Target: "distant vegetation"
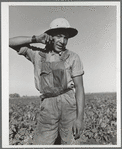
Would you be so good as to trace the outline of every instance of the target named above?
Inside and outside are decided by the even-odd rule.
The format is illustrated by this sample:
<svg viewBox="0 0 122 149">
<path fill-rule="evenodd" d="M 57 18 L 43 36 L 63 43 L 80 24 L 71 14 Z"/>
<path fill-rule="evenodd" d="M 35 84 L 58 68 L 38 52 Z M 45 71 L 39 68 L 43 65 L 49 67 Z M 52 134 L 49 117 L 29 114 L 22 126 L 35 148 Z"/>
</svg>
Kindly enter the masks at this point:
<svg viewBox="0 0 122 149">
<path fill-rule="evenodd" d="M 17 93 L 13 93 L 15 94 L 9 94 L 9 97 L 12 98 L 17 98 L 21 96 Z"/>
<path fill-rule="evenodd" d="M 117 120 L 116 93 L 92 93 L 90 94 L 86 94 L 85 111 L 84 117 L 85 127 L 83 132 L 81 136 L 82 141 L 81 144 L 91 144 L 91 145 L 95 144 L 104 145 L 109 145 L 107 144 L 113 145 L 117 143 L 116 139 L 117 135 Z M 9 144 L 12 145 L 28 145 L 32 144 L 33 146 L 33 141 L 37 124 L 38 120 L 38 116 L 40 111 L 40 98 L 38 97 L 19 97 L 13 98 L 13 95 L 11 99 L 10 97 L 9 106 Z"/>
</svg>

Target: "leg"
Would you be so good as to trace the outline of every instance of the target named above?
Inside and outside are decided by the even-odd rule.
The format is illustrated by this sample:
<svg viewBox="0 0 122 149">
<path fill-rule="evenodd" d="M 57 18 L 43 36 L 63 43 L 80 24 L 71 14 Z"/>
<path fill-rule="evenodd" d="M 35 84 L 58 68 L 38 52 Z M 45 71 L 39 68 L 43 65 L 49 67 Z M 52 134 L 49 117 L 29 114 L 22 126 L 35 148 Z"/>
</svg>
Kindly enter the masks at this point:
<svg viewBox="0 0 122 149">
<path fill-rule="evenodd" d="M 82 140 L 80 139 L 82 138 L 80 138 L 76 140 L 74 139 L 72 131 L 72 123 L 68 125 L 64 128 L 65 127 L 61 127 L 60 129 L 61 141 L 61 144 L 66 145 L 81 145 Z"/>
<path fill-rule="evenodd" d="M 54 129 L 56 130 L 49 130 L 38 133 L 36 133 L 36 135 L 34 139 L 34 144 L 32 145 L 53 145 L 54 144 L 57 137 L 57 133 L 58 129 Z"/>
<path fill-rule="evenodd" d="M 76 102 L 75 95 L 73 91 L 69 91 L 69 92 L 63 95 L 62 96 L 62 112 L 61 119 L 59 127 L 60 129 L 61 143 L 65 145 L 65 144 L 68 145 L 79 145 L 81 144 L 81 140 L 80 138 L 76 140 L 74 139 L 72 131 L 73 122 L 75 121 L 76 117 Z"/>
<path fill-rule="evenodd" d="M 57 139 L 58 131 L 58 123 L 59 113 L 56 103 L 56 98 L 52 98 L 48 99 L 44 99 L 44 100 L 41 105 L 40 113 L 38 123 L 38 125 L 35 137 L 34 138 L 34 144 L 37 145 L 49 145 L 54 144 L 56 137 Z"/>
</svg>

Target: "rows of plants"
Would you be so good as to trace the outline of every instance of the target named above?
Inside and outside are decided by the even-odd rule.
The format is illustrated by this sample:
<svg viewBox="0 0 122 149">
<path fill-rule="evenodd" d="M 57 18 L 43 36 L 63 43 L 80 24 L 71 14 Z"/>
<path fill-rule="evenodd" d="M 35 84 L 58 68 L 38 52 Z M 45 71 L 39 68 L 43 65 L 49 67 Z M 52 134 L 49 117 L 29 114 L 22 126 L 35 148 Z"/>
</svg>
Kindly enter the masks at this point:
<svg viewBox="0 0 122 149">
<path fill-rule="evenodd" d="M 117 128 L 117 119 L 116 98 L 116 94 L 105 95 L 101 94 L 101 95 L 92 94 L 88 96 L 86 96 L 85 109 L 84 118 L 85 126 L 83 132 L 81 136 L 81 144 L 112 144 L 110 145 L 116 144 Z M 9 144 L 12 145 L 33 145 L 33 141 L 38 120 L 38 116 L 40 111 L 39 102 L 39 98 L 21 98 L 17 99 L 10 99 L 9 114 Z"/>
</svg>

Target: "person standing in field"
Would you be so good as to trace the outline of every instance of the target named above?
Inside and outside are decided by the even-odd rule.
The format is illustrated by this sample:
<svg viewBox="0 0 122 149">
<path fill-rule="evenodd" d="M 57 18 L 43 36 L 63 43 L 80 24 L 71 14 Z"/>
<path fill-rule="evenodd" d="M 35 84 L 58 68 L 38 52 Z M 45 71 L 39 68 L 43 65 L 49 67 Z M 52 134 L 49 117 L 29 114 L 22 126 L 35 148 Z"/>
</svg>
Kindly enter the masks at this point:
<svg viewBox="0 0 122 149">
<path fill-rule="evenodd" d="M 59 132 L 61 139 L 61 144 L 68 145 L 73 144 L 78 145 L 83 140 L 80 140 L 80 136 L 83 130 L 83 121 L 84 113 L 85 99 L 83 81 L 83 75 L 84 73 L 82 63 L 79 57 L 76 53 L 66 49 L 66 46 L 69 38 L 76 36 L 78 32 L 75 28 L 71 28 L 69 22 L 64 18 L 57 18 L 51 22 L 49 29 L 40 35 L 37 36 L 33 35 L 32 37 L 26 36 L 21 36 L 10 38 L 9 42 L 9 46 L 13 49 L 17 51 L 19 55 L 25 56 L 28 60 L 32 62 L 34 67 L 34 72 L 35 84 L 36 88 L 40 93 L 40 100 L 41 102 L 40 107 L 40 111 L 37 132 L 35 136 L 34 143 L 36 145 L 49 145 L 54 144 Z M 46 45 L 44 49 L 35 47 L 30 44 L 34 43 L 41 43 Z"/>
</svg>

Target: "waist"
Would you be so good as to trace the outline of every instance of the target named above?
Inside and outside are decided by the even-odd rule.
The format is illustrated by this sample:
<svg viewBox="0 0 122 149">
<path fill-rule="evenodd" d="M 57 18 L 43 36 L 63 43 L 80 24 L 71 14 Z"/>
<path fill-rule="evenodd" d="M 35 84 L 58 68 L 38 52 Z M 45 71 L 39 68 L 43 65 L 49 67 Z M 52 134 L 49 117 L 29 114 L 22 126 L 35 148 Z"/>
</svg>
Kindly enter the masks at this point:
<svg viewBox="0 0 122 149">
<path fill-rule="evenodd" d="M 46 98 L 56 97 L 60 95 L 64 94 L 74 89 L 70 88 L 67 88 L 67 89 L 59 91 L 59 92 L 48 93 L 44 93 L 41 95 L 40 96 L 40 97 L 42 101 Z"/>
</svg>

